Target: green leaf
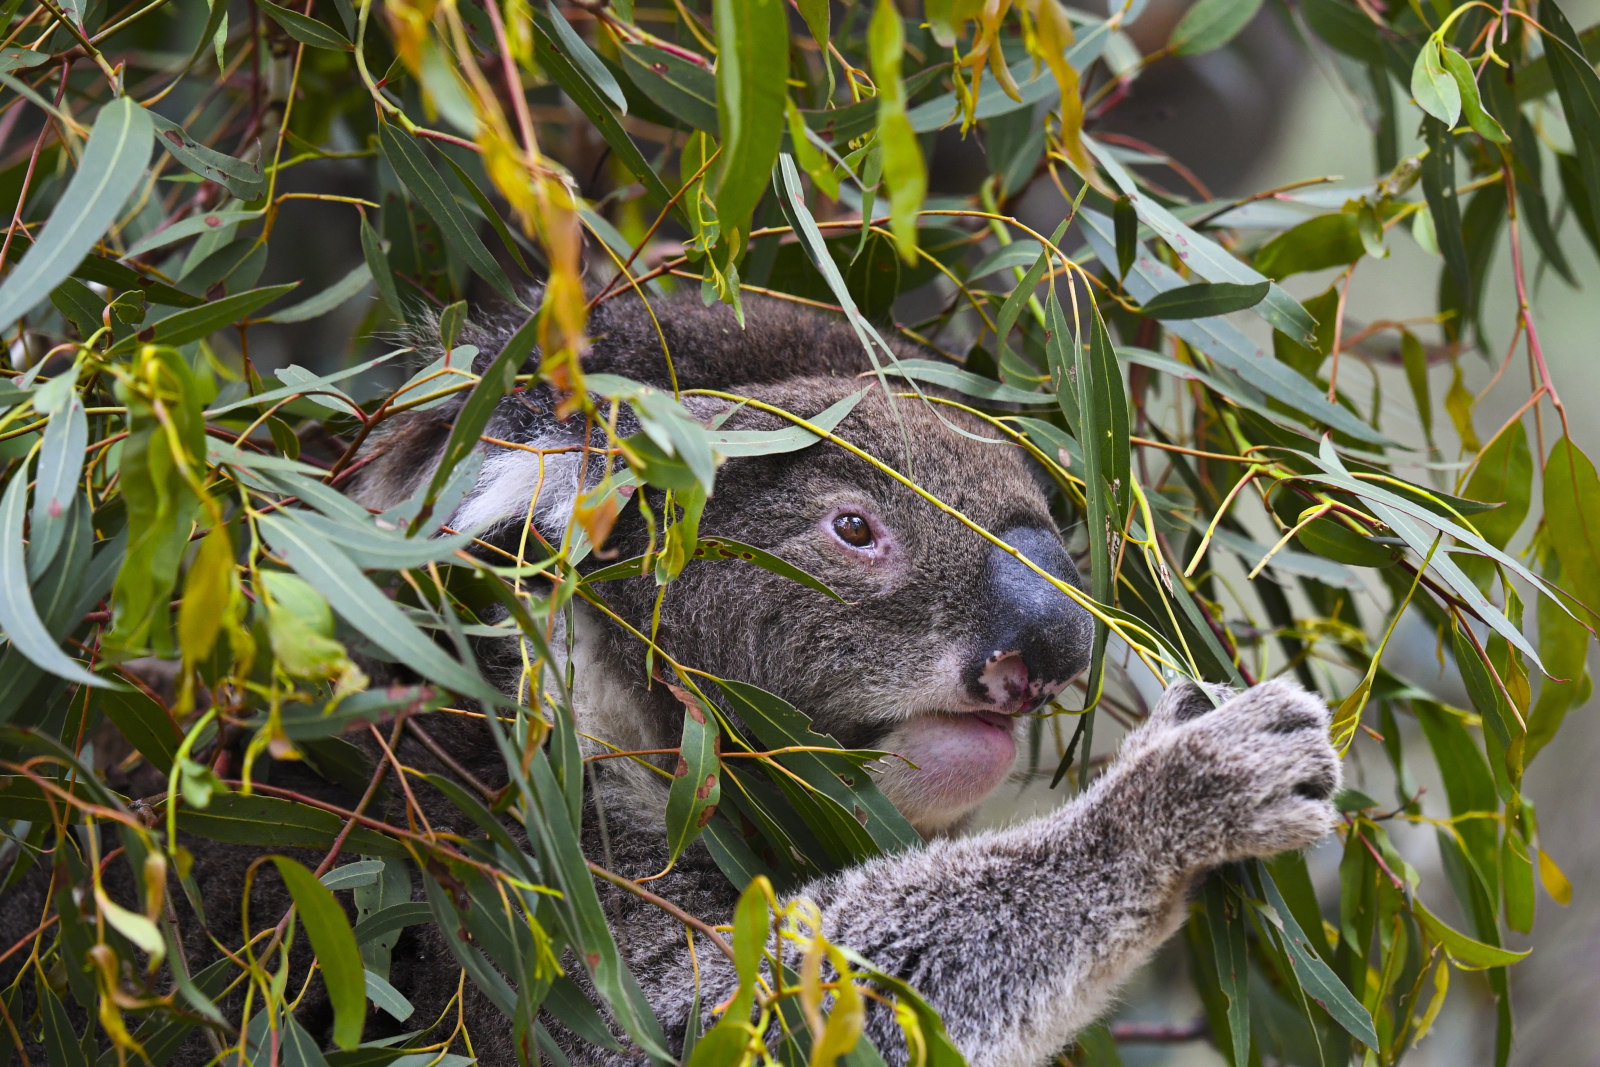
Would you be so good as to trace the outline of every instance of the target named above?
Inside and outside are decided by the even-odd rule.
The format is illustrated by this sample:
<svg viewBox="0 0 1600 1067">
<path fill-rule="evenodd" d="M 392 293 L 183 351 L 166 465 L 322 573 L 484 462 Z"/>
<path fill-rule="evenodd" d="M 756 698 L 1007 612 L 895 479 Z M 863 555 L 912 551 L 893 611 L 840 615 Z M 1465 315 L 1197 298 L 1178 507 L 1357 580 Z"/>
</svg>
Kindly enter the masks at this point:
<svg viewBox="0 0 1600 1067">
<path fill-rule="evenodd" d="M 992 73 L 985 71 L 972 116 L 980 120 L 999 116 L 1060 97 L 1057 80 L 1049 73 L 1038 74 L 1036 60 L 1029 55 L 1011 63 L 1009 70 L 1012 80 L 1018 85 L 1020 100 L 1013 98 L 996 81 Z M 1120 19 L 1095 22 L 1066 52 L 1066 62 L 1081 74 L 1099 58 L 1111 40 Z M 916 133 L 927 133 L 945 127 L 961 117 L 961 102 L 956 93 L 951 92 L 912 108 L 908 116 Z"/>
<path fill-rule="evenodd" d="M 1536 701 L 1528 715 L 1524 760 L 1527 764 L 1554 736 L 1568 710 L 1578 702 L 1587 684 L 1586 661 L 1589 633 L 1582 624 L 1549 598 L 1539 598 L 1537 614 L 1540 657 L 1550 675 L 1542 684 Z M 1559 560 L 1548 560 L 1544 573 L 1545 579 L 1560 582 Z"/>
<path fill-rule="evenodd" d="M 1600 77 L 1586 57 L 1581 43 L 1566 16 L 1554 2 L 1540 6 L 1539 20 L 1547 32 L 1545 39 L 1545 57 L 1571 134 L 1578 169 L 1591 211 L 1600 210 Z"/>
<path fill-rule="evenodd" d="M 197 235 L 223 231 L 228 227 L 259 220 L 265 216 L 265 211 L 236 207 L 195 215 L 149 233 L 129 247 L 128 256 L 137 256 Z"/>
<path fill-rule="evenodd" d="M 1171 320 L 1163 327 L 1204 353 L 1214 361 L 1260 391 L 1308 417 L 1361 440 L 1387 444 L 1389 440 L 1346 409 L 1328 401 L 1325 394 L 1294 369 L 1272 357 L 1226 319 L 1216 318 L 1195 320 Z M 1135 299 L 1148 302 L 1161 292 L 1178 288 L 1184 284 L 1175 272 L 1142 249 L 1123 284 Z M 1085 235 L 1097 255 L 1106 263 L 1113 257 L 1113 223 L 1105 216 L 1086 208 L 1077 213 Z"/>
<path fill-rule="evenodd" d="M 1412 899 L 1412 910 L 1419 923 L 1430 938 L 1440 945 L 1456 964 L 1466 969 L 1482 969 L 1507 966 L 1526 958 L 1531 950 L 1519 952 L 1504 949 L 1475 940 L 1447 925 L 1430 911 L 1419 899 Z"/>
<path fill-rule="evenodd" d="M 684 716 L 680 748 L 666 805 L 665 813 L 670 863 L 675 863 L 682 852 L 698 835 L 715 812 L 721 791 L 718 773 L 720 769 L 720 733 L 715 719 L 692 694 L 686 694 Z"/>
<path fill-rule="evenodd" d="M 280 1036 L 283 1067 L 327 1067 L 327 1061 L 320 1047 L 291 1012 L 284 1012 L 279 1020 L 278 1030 Z M 258 1044 L 252 1047 L 258 1054 L 258 1063 L 266 1059 L 266 1050 Z M 267 1013 L 263 1012 L 258 1018 L 265 1018 Z"/>
<path fill-rule="evenodd" d="M 888 186 L 890 195 L 890 227 L 903 260 L 911 265 L 917 261 L 917 214 L 921 210 L 927 187 L 927 173 L 920 146 L 907 114 L 905 89 L 901 77 L 901 62 L 905 51 L 904 28 L 894 0 L 878 0 L 869 28 L 869 43 L 874 81 L 878 89 L 878 140 L 883 152 L 883 179 Z"/>
<path fill-rule="evenodd" d="M 347 1050 L 360 1045 L 366 1010 L 366 981 L 358 947 L 342 907 L 329 889 L 320 883 L 310 870 L 291 859 L 274 855 L 273 861 L 293 898 L 316 956 L 334 1013 L 333 1037 L 336 1044 Z"/>
<path fill-rule="evenodd" d="M 330 890 L 350 889 L 375 884 L 385 868 L 385 861 L 381 859 L 365 859 L 336 866 L 326 872 L 318 881 Z"/>
<path fill-rule="evenodd" d="M 270 17 L 281 26 L 290 37 L 313 48 L 341 51 L 353 51 L 354 47 L 348 38 L 328 25 L 310 17 L 272 3 L 268 0 L 256 0 L 257 5 Z"/>
<path fill-rule="evenodd" d="M 0 502 L 0 628 L 10 639 L 12 646 L 45 671 L 72 682 L 98 688 L 121 689 L 119 683 L 91 673 L 79 662 L 67 656 L 45 628 L 28 587 L 23 537 L 23 522 L 28 485 L 25 477 L 12 477 Z"/>
<path fill-rule="evenodd" d="M 1519 421 L 1506 428 L 1481 454 L 1463 494 L 1470 499 L 1501 504 L 1499 508 L 1474 516 L 1470 521 L 1482 536 L 1497 548 L 1503 549 L 1521 526 L 1528 513 L 1533 485 L 1533 465 L 1523 424 Z"/>
<path fill-rule="evenodd" d="M 38 52 L 19 46 L 12 45 L 0 50 L 0 72 L 9 73 L 16 70 L 24 70 L 39 66 L 52 58 L 47 54 Z"/>
<path fill-rule="evenodd" d="M 1177 252 L 1186 265 L 1208 281 L 1255 284 L 1268 280 L 1255 270 L 1239 261 L 1214 241 L 1198 233 L 1149 196 L 1139 191 L 1132 177 L 1106 148 L 1091 138 L 1084 136 L 1083 141 L 1119 188 L 1129 197 L 1141 221 Z M 1299 343 L 1314 347 L 1315 321 L 1295 299 L 1275 283 L 1270 286 L 1267 296 L 1253 309 L 1258 316 Z"/>
<path fill-rule="evenodd" d="M 760 977 L 759 968 L 764 957 L 771 928 L 767 894 L 770 889 L 765 879 L 758 879 L 744 890 L 734 908 L 732 945 L 739 987 L 724 1018 L 742 1024 L 749 1016 Z"/>
<path fill-rule="evenodd" d="M 1032 392 L 989 379 L 946 363 L 921 359 L 901 359 L 892 367 L 884 369 L 886 374 L 924 382 L 957 391 L 970 396 L 999 403 L 1035 406 L 1054 404 L 1055 398 L 1045 393 Z"/>
<path fill-rule="evenodd" d="M 369 268 L 365 262 L 352 270 L 343 278 L 316 295 L 266 316 L 259 321 L 283 323 L 306 321 L 326 314 L 341 306 L 365 290 L 374 278 Z"/>
<path fill-rule="evenodd" d="M 151 303 L 179 307 L 194 307 L 204 302 L 202 297 L 181 291 L 145 275 L 122 263 L 96 255 L 88 255 L 70 272 L 72 277 L 101 284 L 115 291 L 138 293 Z M 18 229 L 13 238 L 13 250 L 25 251 L 33 246 L 26 233 Z"/>
<path fill-rule="evenodd" d="M 56 993 L 44 981 L 36 984 L 41 1006 L 41 1024 L 46 1046 L 51 1051 L 50 1067 L 90 1067 L 90 1061 L 78 1036 L 74 1031 L 65 1009 Z M 95 1029 L 91 1023 L 86 1032 L 91 1032 Z"/>
<path fill-rule="evenodd" d="M 1255 17 L 1261 6 L 1262 0 L 1201 0 L 1187 10 L 1169 38 L 1168 49 L 1175 55 L 1196 55 L 1215 50 L 1229 43 Z"/>
<path fill-rule="evenodd" d="M 486 281 L 506 300 L 519 306 L 523 306 L 508 278 L 471 226 L 440 175 L 415 140 L 391 123 L 381 122 L 379 133 L 379 145 L 383 156 L 440 229 L 446 241 L 471 269 Z"/>
<path fill-rule="evenodd" d="M 1461 304 L 1470 317 L 1472 294 L 1471 273 L 1463 229 L 1461 212 L 1455 186 L 1455 146 L 1448 126 L 1431 116 L 1424 120 L 1424 136 L 1429 150 L 1422 162 L 1422 184 L 1432 223 L 1432 231 L 1458 293 L 1462 295 Z"/>
<path fill-rule="evenodd" d="M 1401 337 L 1401 356 L 1407 380 L 1418 415 L 1423 427 L 1426 441 L 1432 446 L 1433 407 L 1428 376 L 1427 353 L 1420 341 L 1408 330 L 1404 330 Z"/>
<path fill-rule="evenodd" d="M 826 55 L 830 34 L 830 5 L 828 0 L 798 0 L 797 7 L 820 50 Z"/>
<path fill-rule="evenodd" d="M 1184 286 L 1159 293 L 1141 307 L 1141 313 L 1154 319 L 1195 319 L 1227 314 L 1252 308 L 1266 296 L 1271 283 L 1264 281 L 1253 285 L 1243 285 L 1235 283 L 1202 283 Z"/>
<path fill-rule="evenodd" d="M 50 293 L 51 303 L 77 328 L 80 339 L 86 340 L 102 328 L 106 302 L 76 278 L 67 278 Z"/>
<path fill-rule="evenodd" d="M 131 688 L 121 691 L 103 690 L 94 697 L 96 705 L 130 744 L 140 753 L 151 766 L 163 775 L 169 775 L 182 737 L 168 710 L 142 689 Z"/>
<path fill-rule="evenodd" d="M 799 110 L 791 99 L 786 99 L 785 104 L 788 134 L 793 153 L 799 164 L 811 176 L 815 186 L 831 199 L 838 200 L 840 178 L 832 159 L 812 140 L 816 136 L 810 132 Z"/>
<path fill-rule="evenodd" d="M 365 993 L 375 1006 L 386 1012 L 397 1021 L 402 1022 L 411 1017 L 415 1010 L 413 1005 L 386 980 L 372 971 L 364 971 Z"/>
<path fill-rule="evenodd" d="M 1591 461 L 1571 440 L 1563 436 L 1552 449 L 1544 473 L 1544 515 L 1549 539 L 1559 561 L 1564 578 L 1563 584 L 1591 613 L 1600 612 L 1600 480 Z"/>
<path fill-rule="evenodd" d="M 477 205 L 481 213 L 501 239 L 503 245 L 522 270 L 530 275 L 534 273 L 527 263 L 516 241 L 498 210 L 464 168 L 447 154 L 442 157 Z"/>
<path fill-rule="evenodd" d="M 399 297 L 393 274 L 379 238 L 363 213 L 360 229 L 361 244 L 366 265 L 379 295 L 392 317 L 401 323 L 405 322 L 405 309 Z"/>
<path fill-rule="evenodd" d="M 888 853 L 915 846 L 921 838 L 866 774 L 858 769 L 832 737 L 814 732 L 806 716 L 785 701 L 757 687 L 739 682 L 719 680 L 717 685 L 728 698 L 734 715 L 753 732 L 759 743 L 773 749 L 795 746 L 839 748 L 839 756 L 812 751 L 787 753 L 774 758 L 801 778 L 861 824 L 879 849 Z"/>
<path fill-rule="evenodd" d="M 29 581 L 36 581 L 53 559 L 67 529 L 68 512 L 77 493 L 88 439 L 88 426 L 84 408 L 76 392 L 70 392 L 65 405 L 51 413 L 44 435 L 35 472 L 36 481 L 30 517 L 27 568 Z"/>
<path fill-rule="evenodd" d="M 574 30 L 554 3 L 547 3 L 548 23 L 553 31 L 553 46 L 581 72 L 586 80 L 596 87 L 616 110 L 626 115 L 628 109 L 626 97 L 611 72 Z"/>
<path fill-rule="evenodd" d="M 353 934 L 358 944 L 364 945 L 387 934 L 412 926 L 430 922 L 432 918 L 431 908 L 425 903 L 408 901 L 384 907 L 356 924 Z"/>
<path fill-rule="evenodd" d="M 1531 933 L 1535 911 L 1534 868 L 1526 845 L 1516 827 L 1508 826 L 1504 835 L 1501 851 L 1501 868 L 1506 922 L 1509 927 L 1523 934 Z"/>
<path fill-rule="evenodd" d="M 344 821 L 332 812 L 282 799 L 256 795 L 245 796 L 235 793 L 216 793 L 204 810 L 185 807 L 178 816 L 180 830 L 214 841 L 231 844 L 256 845 L 268 840 L 278 847 L 315 849 L 326 851 L 344 828 Z M 345 847 L 363 854 L 405 858 L 409 855 L 404 845 L 372 830 L 359 826 L 350 831 Z"/>
<path fill-rule="evenodd" d="M 1011 330 L 1025 305 L 1034 295 L 1036 288 L 1049 266 L 1051 254 L 1048 248 L 1041 248 L 1033 264 L 1007 297 L 996 320 L 996 335 L 1002 358 L 1009 349 L 1008 341 Z M 1067 224 L 1066 219 L 1058 227 L 1051 243 L 1058 247 Z"/>
<path fill-rule="evenodd" d="M 436 538 L 404 536 L 403 532 L 380 529 L 370 517 L 354 524 L 306 512 L 295 512 L 295 521 L 326 538 L 361 568 L 372 570 L 397 570 L 423 567 L 429 563 L 448 559 L 471 545 L 476 531 L 468 531 Z"/>
<path fill-rule="evenodd" d="M 110 349 L 111 355 L 135 351 L 140 344 L 155 344 L 176 347 L 201 339 L 244 318 L 252 312 L 293 291 L 298 282 L 249 290 L 174 314 L 119 342 Z"/>
<path fill-rule="evenodd" d="M 1315 462 L 1327 474 L 1307 477 L 1307 481 L 1332 485 L 1358 497 L 1418 555 L 1426 557 L 1434 545 L 1436 534 L 1443 533 L 1491 558 L 1549 595 L 1547 586 L 1524 565 L 1493 546 L 1471 530 L 1406 497 L 1366 481 L 1360 481 L 1351 476 L 1332 448 L 1331 440 L 1325 438 Z M 1446 552 L 1434 552 L 1430 566 L 1480 618 L 1537 664 L 1537 655 L 1524 635 L 1486 598 Z"/>
<path fill-rule="evenodd" d="M 734 249 L 742 248 L 755 207 L 765 191 L 781 143 L 786 86 L 773 72 L 788 70 L 788 25 L 783 0 L 713 0 L 714 25 L 720 46 L 717 67 L 717 111 L 722 153 L 720 159 L 715 203 L 723 240 L 732 240 Z"/>
<path fill-rule="evenodd" d="M 1457 716 L 1432 701 L 1414 700 L 1411 705 L 1421 725 L 1443 780 L 1451 814 L 1457 818 L 1454 827 L 1469 860 L 1487 883 L 1495 868 L 1497 835 L 1494 822 L 1484 818 L 1461 818 L 1472 813 L 1493 814 L 1500 808 L 1495 784 L 1483 751 Z"/>
<path fill-rule="evenodd" d="M 406 348 L 395 350 L 351 367 L 319 377 L 295 365 L 278 372 L 281 381 L 286 372 L 297 372 L 288 375 L 295 383 L 206 410 L 205 415 L 209 420 L 246 407 L 257 407 L 299 394 L 308 389 L 319 389 L 360 374 L 412 349 Z M 241 453 L 236 456 L 229 452 L 224 462 L 236 462 L 245 467 L 270 459 L 276 459 L 278 463 L 263 463 L 264 467 L 273 469 L 300 470 L 303 465 L 285 465 L 285 458 Z M 346 501 L 344 513 L 355 515 L 365 514 L 365 510 Z M 323 473 L 312 468 L 315 473 Z"/>
<path fill-rule="evenodd" d="M 383 595 L 362 573 L 358 567 L 319 534 L 304 525 L 279 515 L 262 515 L 258 522 L 275 552 L 331 603 L 333 609 L 364 637 L 423 676 L 451 690 L 496 705 L 507 699 L 488 686 L 474 667 L 451 658 L 444 649 L 419 631 L 393 601 Z"/>
<path fill-rule="evenodd" d="M 1297 979 L 1305 993 L 1314 999 L 1350 1034 L 1369 1048 L 1378 1049 L 1379 1043 L 1370 1014 L 1317 954 L 1285 901 L 1269 870 L 1258 863 L 1254 868 L 1258 883 L 1266 895 L 1266 905 L 1256 904 L 1264 918 L 1278 931 Z"/>
<path fill-rule="evenodd" d="M 1029 238 L 1024 238 L 1003 246 L 986 256 L 967 274 L 967 281 L 972 282 L 1001 270 L 1031 267 L 1041 255 L 1042 249 L 1038 242 Z"/>
<path fill-rule="evenodd" d="M 1138 217 L 1131 200 L 1125 195 L 1114 200 L 1113 209 L 1116 249 L 1116 259 L 1119 279 L 1125 278 L 1137 257 L 1138 247 Z"/>
<path fill-rule="evenodd" d="M 1247 926 L 1242 913 L 1242 900 L 1228 891 L 1230 883 L 1219 870 L 1207 878 L 1204 887 L 1205 909 L 1220 990 L 1227 1001 L 1227 1019 L 1231 1042 L 1223 1051 L 1231 1052 L 1231 1067 L 1248 1067 L 1250 1047 Z"/>
<path fill-rule="evenodd" d="M 1516 101 L 1520 104 L 1536 100 L 1554 90 L 1554 81 L 1549 66 L 1549 59 L 1547 54 L 1527 61 L 1516 73 Z M 1591 25 L 1580 33 L 1569 37 L 1571 31 L 1570 22 L 1565 28 L 1563 39 L 1576 41 L 1588 61 L 1592 64 L 1600 60 L 1600 25 Z M 1549 21 L 1541 13 L 1541 17 L 1548 28 Z"/>
<path fill-rule="evenodd" d="M 619 48 L 627 75 L 643 94 L 668 115 L 714 136 L 719 135 L 719 86 L 716 78 L 704 68 L 669 52 L 648 45 L 624 43 Z"/>
<path fill-rule="evenodd" d="M 1412 71 L 1410 87 L 1415 101 L 1421 109 L 1441 122 L 1448 128 L 1454 128 L 1462 110 L 1461 86 L 1448 68 L 1442 54 L 1454 51 L 1442 45 L 1437 37 L 1430 37 L 1418 54 Z"/>
<path fill-rule="evenodd" d="M 153 131 L 149 114 L 131 97 L 121 96 L 101 107 L 78 168 L 28 252 L 0 285 L 0 330 L 7 330 L 78 268 L 113 222 L 141 180 L 149 160 Z"/>
<path fill-rule="evenodd" d="M 1458 86 L 1462 109 L 1472 129 L 1487 140 L 1502 144 L 1509 143 L 1510 139 L 1495 118 L 1484 109 L 1473 69 L 1465 58 L 1452 49 L 1445 48 L 1442 53 L 1445 68 Z"/>
<path fill-rule="evenodd" d="M 1280 281 L 1294 274 L 1348 265 L 1360 259 L 1365 253 L 1357 217 L 1342 212 L 1318 216 L 1302 223 L 1273 239 L 1256 254 L 1254 264 L 1263 274 Z"/>
<path fill-rule="evenodd" d="M 221 185 L 241 201 L 254 201 L 265 195 L 266 185 L 259 163 L 249 164 L 208 147 L 193 139 L 182 127 L 157 113 L 150 112 L 149 117 L 157 133 L 157 142 L 178 162 L 195 174 Z"/>
</svg>

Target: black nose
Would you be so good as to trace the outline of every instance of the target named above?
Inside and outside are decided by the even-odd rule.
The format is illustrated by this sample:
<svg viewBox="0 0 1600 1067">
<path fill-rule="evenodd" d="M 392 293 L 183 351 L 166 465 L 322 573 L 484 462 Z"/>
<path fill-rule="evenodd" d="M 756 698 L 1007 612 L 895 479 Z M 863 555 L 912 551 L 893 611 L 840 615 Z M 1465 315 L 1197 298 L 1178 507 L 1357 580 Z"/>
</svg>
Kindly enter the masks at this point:
<svg viewBox="0 0 1600 1067">
<path fill-rule="evenodd" d="M 1093 631 L 1091 616 L 1059 588 L 1006 551 L 993 546 L 987 559 L 983 595 L 983 618 L 965 675 L 968 689 L 975 698 L 1010 712 L 1030 711 L 1048 700 L 1088 665 Z M 1055 530 L 1019 526 L 1000 535 L 1002 540 L 1057 579 L 1079 586 L 1079 576 Z"/>
</svg>

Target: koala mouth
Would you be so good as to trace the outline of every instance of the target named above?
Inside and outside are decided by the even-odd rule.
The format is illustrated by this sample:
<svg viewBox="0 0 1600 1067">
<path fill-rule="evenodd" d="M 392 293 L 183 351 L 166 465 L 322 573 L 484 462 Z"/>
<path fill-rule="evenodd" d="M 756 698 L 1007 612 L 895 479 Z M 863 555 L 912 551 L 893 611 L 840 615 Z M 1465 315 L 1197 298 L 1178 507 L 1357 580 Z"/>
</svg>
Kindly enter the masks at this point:
<svg viewBox="0 0 1600 1067">
<path fill-rule="evenodd" d="M 967 714 L 990 727 L 1010 735 L 1013 731 L 1016 719 L 1012 714 L 990 711 L 978 711 Z"/>
</svg>

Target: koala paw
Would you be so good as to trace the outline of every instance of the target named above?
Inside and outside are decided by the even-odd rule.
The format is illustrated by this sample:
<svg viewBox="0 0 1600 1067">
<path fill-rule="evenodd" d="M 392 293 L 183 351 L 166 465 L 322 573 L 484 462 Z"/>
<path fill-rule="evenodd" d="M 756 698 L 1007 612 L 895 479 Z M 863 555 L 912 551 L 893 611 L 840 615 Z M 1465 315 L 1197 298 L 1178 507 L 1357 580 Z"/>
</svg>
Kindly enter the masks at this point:
<svg viewBox="0 0 1600 1067">
<path fill-rule="evenodd" d="M 1125 751 L 1129 784 L 1138 795 L 1138 807 L 1171 854 L 1190 867 L 1199 868 L 1308 846 L 1330 831 L 1338 819 L 1331 801 L 1343 781 L 1338 755 L 1327 738 L 1331 712 L 1322 700 L 1286 679 L 1266 682 L 1236 695 L 1224 687 L 1210 687 L 1211 696 L 1192 683 L 1176 684 L 1164 695 L 1145 726 L 1129 737 Z"/>
</svg>

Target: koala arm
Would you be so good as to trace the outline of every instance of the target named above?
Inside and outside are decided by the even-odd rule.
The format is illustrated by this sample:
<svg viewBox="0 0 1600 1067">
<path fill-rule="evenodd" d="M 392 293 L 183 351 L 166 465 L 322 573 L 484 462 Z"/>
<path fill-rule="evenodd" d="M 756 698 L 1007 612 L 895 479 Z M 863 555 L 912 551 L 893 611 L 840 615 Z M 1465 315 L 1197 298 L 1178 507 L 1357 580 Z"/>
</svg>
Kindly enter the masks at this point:
<svg viewBox="0 0 1600 1067">
<path fill-rule="evenodd" d="M 941 1012 L 949 1035 L 974 1067 L 1029 1067 L 1046 1062 L 1101 1013 L 1118 987 L 1184 921 L 1187 890 L 1197 875 L 1218 864 L 1304 846 L 1328 832 L 1336 818 L 1328 801 L 1339 785 L 1338 759 L 1327 741 L 1328 712 L 1323 702 L 1285 681 L 1258 686 L 1213 710 L 1207 696 L 1188 684 L 1169 690 L 1147 724 L 1128 738 L 1116 763 L 1084 795 L 1049 815 L 1006 829 L 931 844 L 924 850 L 883 858 L 802 889 L 823 910 L 825 934 L 914 986 Z M 903 1041 L 889 1011 L 876 1008 L 867 1029 L 891 1063 L 904 1062 Z"/>
<path fill-rule="evenodd" d="M 1327 739 L 1328 709 L 1292 682 L 1273 680 L 1226 701 L 1214 711 L 1207 695 L 1188 683 L 1170 688 L 1144 725 L 1125 739 L 1117 760 L 1087 792 L 1055 812 L 1006 829 L 932 842 L 926 848 L 885 856 L 798 889 L 821 909 L 824 935 L 916 988 L 941 1013 L 947 1032 L 973 1067 L 1035 1067 L 1045 1063 L 1103 1011 L 1119 986 L 1184 921 L 1187 892 L 1197 876 L 1219 864 L 1305 846 L 1329 832 L 1337 817 L 1328 801 L 1341 783 L 1338 759 Z M 669 1035 L 681 1041 L 694 990 L 682 927 L 663 912 L 632 897 L 612 896 L 613 918 L 628 933 L 624 952 Z M 671 875 L 658 888 L 694 914 L 727 920 L 732 888 L 710 867 Z M 700 1008 L 711 1025 L 710 1007 L 724 1000 L 737 984 L 730 963 L 699 938 Z M 906 1044 L 890 1010 L 870 1000 L 866 1030 L 892 1067 L 906 1063 Z M 577 1067 L 624 1062 L 592 1050 L 568 1047 Z"/>
</svg>

